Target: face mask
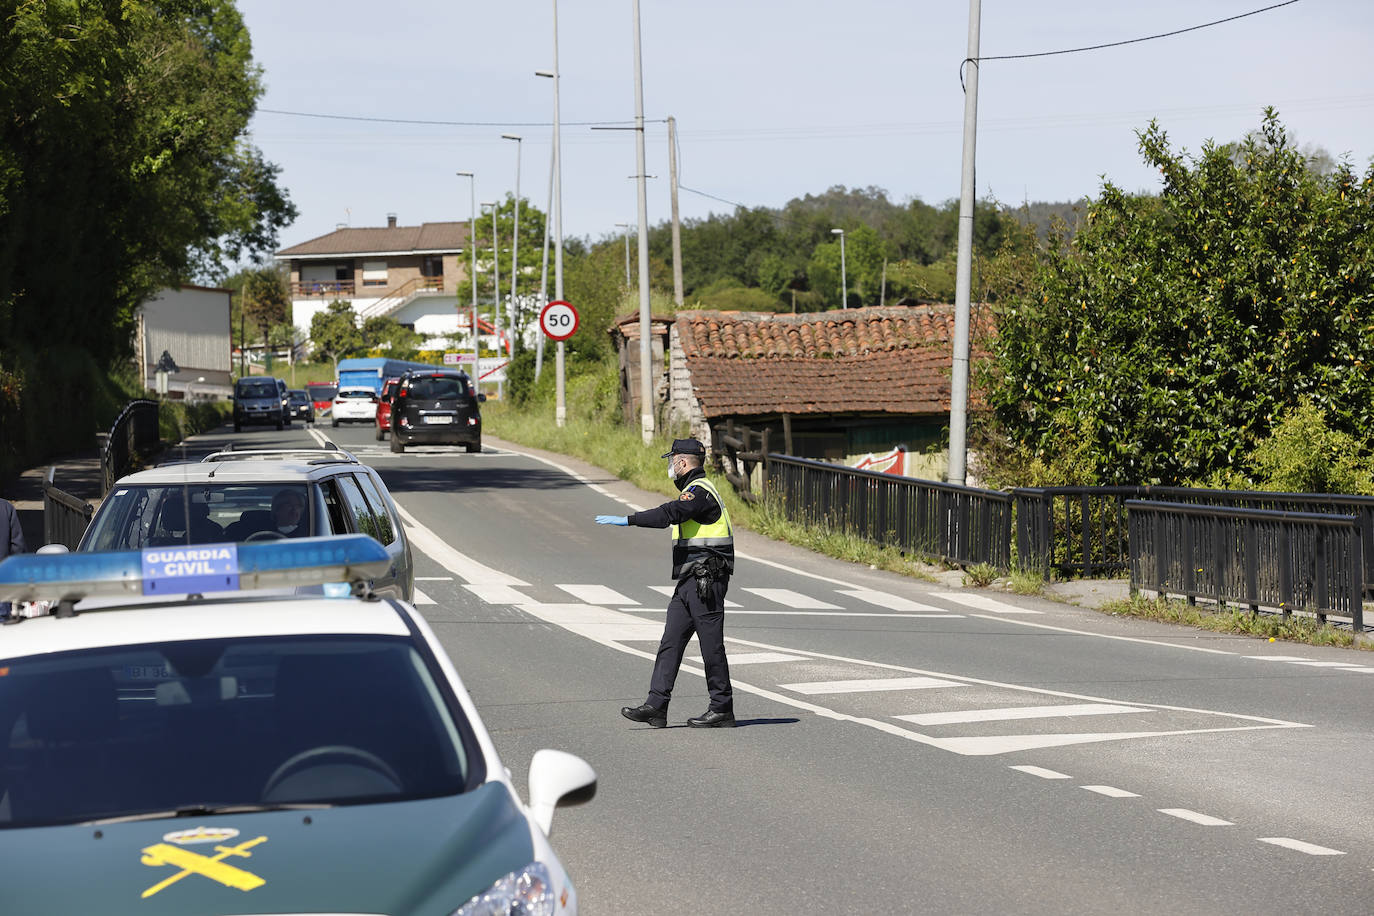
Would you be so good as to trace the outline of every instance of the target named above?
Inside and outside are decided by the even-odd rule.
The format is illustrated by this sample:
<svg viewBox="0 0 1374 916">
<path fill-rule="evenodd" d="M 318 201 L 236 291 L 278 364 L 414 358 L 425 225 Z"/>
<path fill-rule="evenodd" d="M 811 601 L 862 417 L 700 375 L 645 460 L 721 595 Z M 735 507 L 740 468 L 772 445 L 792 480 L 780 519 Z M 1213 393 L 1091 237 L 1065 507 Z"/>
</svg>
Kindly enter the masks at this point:
<svg viewBox="0 0 1374 916">
<path fill-rule="evenodd" d="M 668 466 L 667 473 L 669 481 L 675 481 L 679 475 L 674 461 L 673 462 L 670 458 Z"/>
</svg>

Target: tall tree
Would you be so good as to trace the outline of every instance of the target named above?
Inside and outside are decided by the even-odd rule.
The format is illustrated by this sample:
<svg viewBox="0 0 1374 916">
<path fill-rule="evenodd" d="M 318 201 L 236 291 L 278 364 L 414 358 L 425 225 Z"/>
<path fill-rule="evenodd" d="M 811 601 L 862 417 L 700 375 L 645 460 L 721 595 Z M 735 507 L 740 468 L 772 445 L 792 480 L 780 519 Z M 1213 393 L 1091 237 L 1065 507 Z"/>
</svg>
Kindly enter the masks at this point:
<svg viewBox="0 0 1374 916">
<path fill-rule="evenodd" d="M 334 361 L 336 373 L 338 360 L 362 349 L 363 345 L 363 336 L 357 325 L 356 315 L 351 304 L 341 299 L 330 302 L 324 311 L 315 313 L 312 317 L 310 332 L 311 349 L 314 353 L 323 355 Z"/>
<path fill-rule="evenodd" d="M 1061 237 L 1050 247 L 1032 282 L 998 304 L 993 366 L 987 389 L 1000 435 L 1027 468 L 1058 468 L 1059 476 L 1086 483 L 1182 483 L 1241 465 L 1284 415 L 1308 399 L 1336 431 L 1350 434 L 1367 449 L 1374 417 L 1374 260 L 1374 166 L 1361 177 L 1345 162 L 1326 175 L 1310 170 L 1271 108 L 1258 131 L 1235 148 L 1207 143 L 1197 157 L 1173 151 L 1163 130 L 1153 123 L 1138 135 L 1143 160 L 1160 171 L 1164 183 L 1159 196 L 1131 195 L 1107 182 L 1071 243 Z"/>
<path fill-rule="evenodd" d="M 269 330 L 277 325 L 290 322 L 291 298 L 287 279 L 283 272 L 275 267 L 264 267 L 249 271 L 244 277 L 241 294 L 242 306 L 246 320 L 256 326 L 263 339 L 267 339 Z"/>
</svg>

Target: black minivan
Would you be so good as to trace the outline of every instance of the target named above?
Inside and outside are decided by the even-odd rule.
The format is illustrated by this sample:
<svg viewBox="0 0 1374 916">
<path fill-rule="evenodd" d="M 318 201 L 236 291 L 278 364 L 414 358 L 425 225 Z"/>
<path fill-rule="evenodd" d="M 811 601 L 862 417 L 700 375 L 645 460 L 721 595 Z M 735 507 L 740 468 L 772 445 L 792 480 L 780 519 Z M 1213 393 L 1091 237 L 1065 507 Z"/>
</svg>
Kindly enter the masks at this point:
<svg viewBox="0 0 1374 916">
<path fill-rule="evenodd" d="M 233 427 L 235 432 L 240 432 L 243 424 L 260 423 L 273 424 L 279 431 L 290 422 L 285 385 L 283 381 L 272 377 L 252 376 L 238 379 L 235 385 L 233 400 Z"/>
<path fill-rule="evenodd" d="M 391 452 L 404 452 L 406 445 L 412 443 L 463 444 L 468 452 L 481 452 L 481 420 L 479 404 L 486 400 L 485 395 L 476 393 L 466 372 L 437 369 L 431 370 L 416 370 L 405 373 L 393 388 L 391 398 L 390 432 Z"/>
</svg>

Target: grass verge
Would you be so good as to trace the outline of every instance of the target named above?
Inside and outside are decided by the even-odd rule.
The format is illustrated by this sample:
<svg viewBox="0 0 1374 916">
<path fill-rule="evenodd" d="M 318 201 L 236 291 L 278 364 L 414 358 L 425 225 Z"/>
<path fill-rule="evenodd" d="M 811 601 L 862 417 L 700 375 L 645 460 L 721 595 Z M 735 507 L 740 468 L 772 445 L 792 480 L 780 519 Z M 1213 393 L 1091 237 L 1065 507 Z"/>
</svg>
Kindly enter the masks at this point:
<svg viewBox="0 0 1374 916">
<path fill-rule="evenodd" d="M 1105 613 L 1117 616 L 1128 616 L 1179 624 L 1205 630 L 1251 636 L 1270 640 L 1369 650 L 1374 648 L 1374 644 L 1350 632 L 1321 623 L 1314 618 L 1292 615 L 1286 618 L 1278 615 L 1252 613 L 1247 609 L 1229 609 L 1225 611 L 1213 611 L 1181 601 L 1137 595 L 1127 599 L 1107 603 L 1100 609 Z"/>
</svg>

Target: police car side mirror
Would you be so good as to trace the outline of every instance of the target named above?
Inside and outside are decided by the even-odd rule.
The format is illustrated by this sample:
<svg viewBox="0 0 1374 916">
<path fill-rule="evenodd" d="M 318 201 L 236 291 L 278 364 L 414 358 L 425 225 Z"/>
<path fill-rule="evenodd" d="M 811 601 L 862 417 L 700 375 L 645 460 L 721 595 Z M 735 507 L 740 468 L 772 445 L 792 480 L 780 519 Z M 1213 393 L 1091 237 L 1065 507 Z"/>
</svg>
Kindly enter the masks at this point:
<svg viewBox="0 0 1374 916">
<path fill-rule="evenodd" d="M 547 836 L 550 832 L 553 813 L 556 807 L 581 804 L 591 800 L 595 795 L 597 778 L 594 770 L 581 758 L 566 752 L 550 749 L 542 749 L 533 754 L 529 774 L 530 813 Z"/>
</svg>

